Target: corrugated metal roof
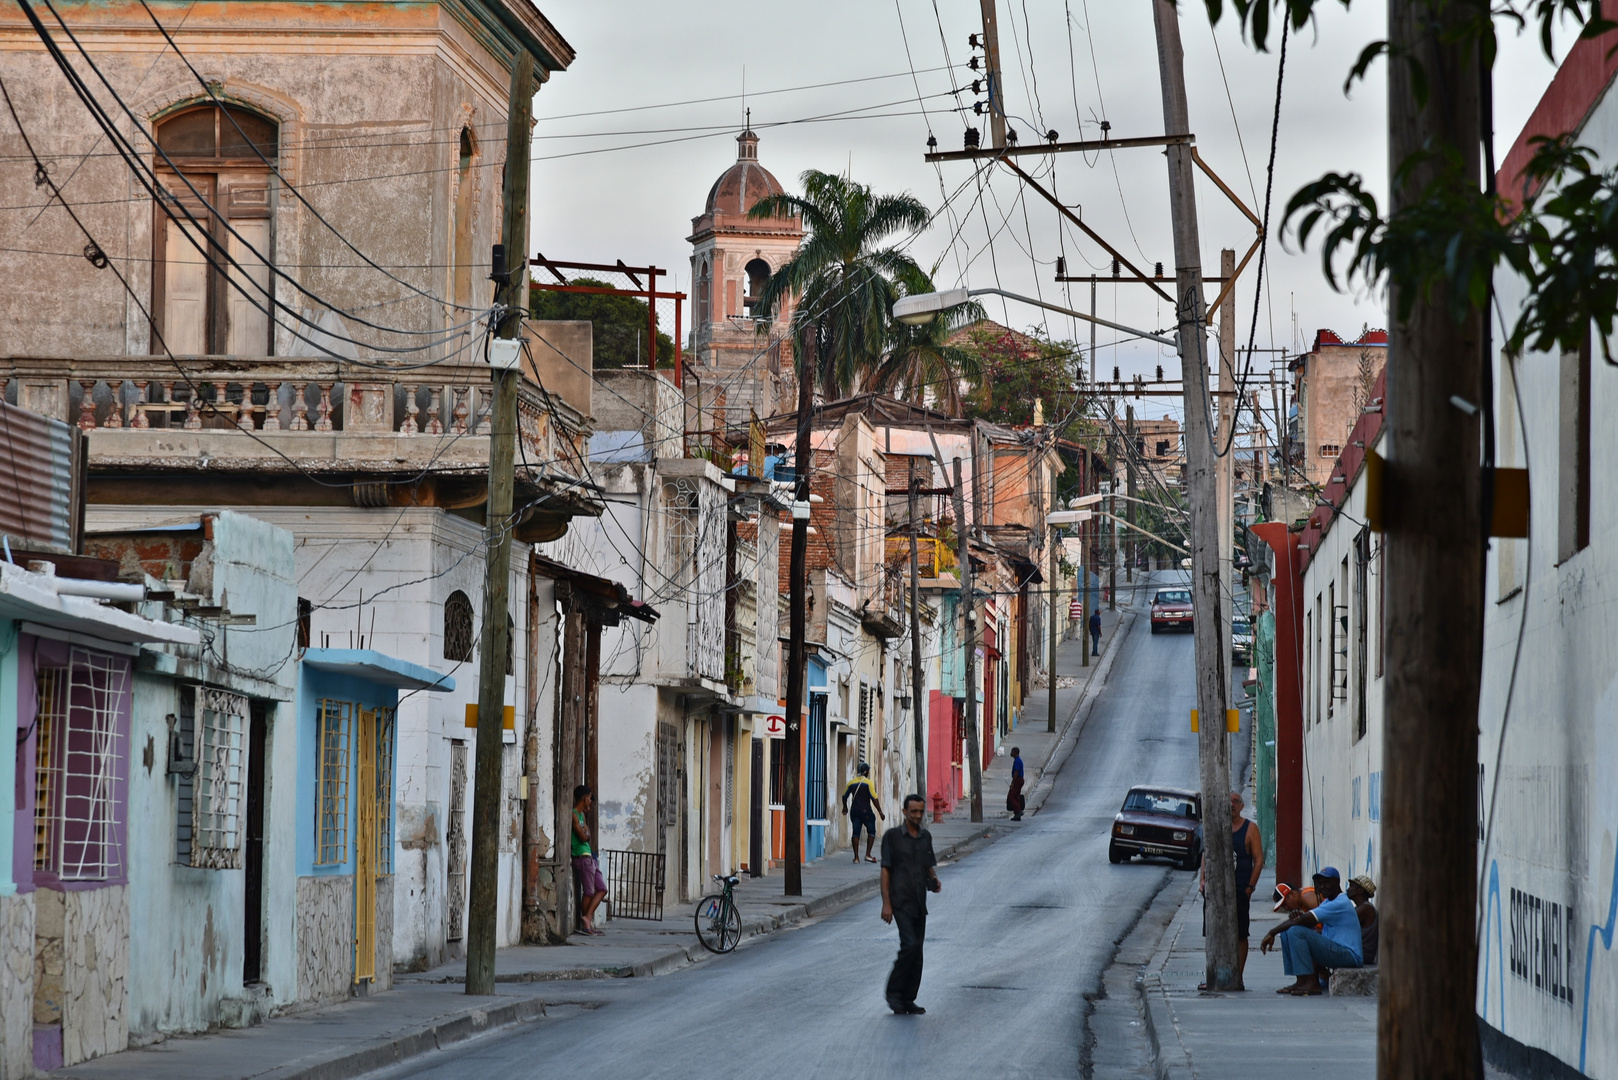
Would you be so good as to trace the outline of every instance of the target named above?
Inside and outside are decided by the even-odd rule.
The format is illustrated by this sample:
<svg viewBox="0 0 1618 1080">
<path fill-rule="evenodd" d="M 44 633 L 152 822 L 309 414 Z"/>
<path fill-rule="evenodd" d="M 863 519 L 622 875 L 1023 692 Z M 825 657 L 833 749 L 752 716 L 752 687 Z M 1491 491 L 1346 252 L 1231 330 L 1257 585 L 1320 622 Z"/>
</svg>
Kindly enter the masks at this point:
<svg viewBox="0 0 1618 1080">
<path fill-rule="evenodd" d="M 8 467 L 0 470 L 0 531 L 14 538 L 72 551 L 76 518 L 73 446 L 77 433 L 69 424 L 0 402 L 0 458 Z"/>
</svg>

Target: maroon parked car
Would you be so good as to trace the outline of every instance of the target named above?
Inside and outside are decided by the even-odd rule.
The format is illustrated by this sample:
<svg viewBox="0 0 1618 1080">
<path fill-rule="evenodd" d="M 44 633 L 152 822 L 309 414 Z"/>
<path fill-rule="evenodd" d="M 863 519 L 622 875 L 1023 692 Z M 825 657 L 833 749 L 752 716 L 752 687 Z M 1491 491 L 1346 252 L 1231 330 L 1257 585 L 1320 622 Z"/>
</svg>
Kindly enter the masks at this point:
<svg viewBox="0 0 1618 1080">
<path fill-rule="evenodd" d="M 1202 854 L 1200 794 L 1190 790 L 1159 786 L 1138 786 L 1131 788 L 1113 822 L 1109 846 L 1109 861 L 1115 864 L 1125 862 L 1135 855 L 1169 857 L 1180 869 L 1193 870 L 1200 868 Z"/>
</svg>

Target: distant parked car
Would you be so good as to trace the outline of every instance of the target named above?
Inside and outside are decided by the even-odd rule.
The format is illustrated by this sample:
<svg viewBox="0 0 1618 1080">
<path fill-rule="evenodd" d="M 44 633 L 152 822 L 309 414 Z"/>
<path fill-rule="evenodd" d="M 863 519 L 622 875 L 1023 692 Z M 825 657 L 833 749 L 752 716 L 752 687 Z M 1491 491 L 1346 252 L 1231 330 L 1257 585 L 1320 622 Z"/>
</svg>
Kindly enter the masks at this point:
<svg viewBox="0 0 1618 1080">
<path fill-rule="evenodd" d="M 1113 822 L 1108 853 L 1109 861 L 1115 864 L 1125 862 L 1136 855 L 1172 858 L 1180 869 L 1195 870 L 1201 865 L 1202 851 L 1200 796 L 1197 792 L 1177 788 L 1153 786 L 1137 786 L 1131 788 Z"/>
<path fill-rule="evenodd" d="M 1151 631 L 1155 634 L 1164 629 L 1191 629 L 1193 624 L 1192 600 L 1190 590 L 1186 588 L 1166 588 L 1157 590 L 1153 598 L 1151 608 Z"/>
<path fill-rule="evenodd" d="M 1231 644 L 1233 661 L 1245 664 L 1251 664 L 1253 642 L 1253 634 L 1250 621 L 1245 618 L 1235 618 L 1232 622 Z"/>
</svg>

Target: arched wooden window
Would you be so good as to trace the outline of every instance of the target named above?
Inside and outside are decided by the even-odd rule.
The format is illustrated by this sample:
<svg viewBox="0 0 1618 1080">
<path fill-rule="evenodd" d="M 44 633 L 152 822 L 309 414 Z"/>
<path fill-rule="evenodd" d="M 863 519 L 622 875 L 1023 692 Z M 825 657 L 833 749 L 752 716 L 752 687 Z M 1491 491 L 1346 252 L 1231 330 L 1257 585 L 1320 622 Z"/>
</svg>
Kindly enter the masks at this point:
<svg viewBox="0 0 1618 1080">
<path fill-rule="evenodd" d="M 466 662 L 473 660 L 474 628 L 474 616 L 471 602 L 464 592 L 457 590 L 449 595 L 444 604 L 443 656 L 447 661 Z"/>
<path fill-rule="evenodd" d="M 157 123 L 154 135 L 159 152 L 155 164 L 164 195 L 154 210 L 153 352 L 181 355 L 218 354 L 253 356 L 271 353 L 270 278 L 267 265 L 273 237 L 270 174 L 278 155 L 279 127 L 274 120 L 237 106 L 209 103 L 177 111 Z"/>
</svg>

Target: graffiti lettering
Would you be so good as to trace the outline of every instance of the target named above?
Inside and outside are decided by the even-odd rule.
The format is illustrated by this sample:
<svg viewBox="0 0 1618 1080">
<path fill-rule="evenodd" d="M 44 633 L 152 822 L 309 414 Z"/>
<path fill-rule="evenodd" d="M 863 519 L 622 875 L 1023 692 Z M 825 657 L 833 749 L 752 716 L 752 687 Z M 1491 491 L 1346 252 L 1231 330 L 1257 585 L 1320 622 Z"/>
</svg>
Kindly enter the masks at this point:
<svg viewBox="0 0 1618 1080">
<path fill-rule="evenodd" d="M 1572 981 L 1575 956 L 1571 944 L 1574 938 L 1574 915 L 1571 908 L 1513 888 L 1510 892 L 1510 911 L 1511 943 L 1510 968 L 1513 974 L 1556 1000 L 1571 1004 L 1574 996 Z"/>
</svg>

